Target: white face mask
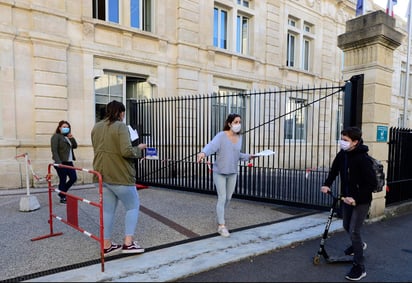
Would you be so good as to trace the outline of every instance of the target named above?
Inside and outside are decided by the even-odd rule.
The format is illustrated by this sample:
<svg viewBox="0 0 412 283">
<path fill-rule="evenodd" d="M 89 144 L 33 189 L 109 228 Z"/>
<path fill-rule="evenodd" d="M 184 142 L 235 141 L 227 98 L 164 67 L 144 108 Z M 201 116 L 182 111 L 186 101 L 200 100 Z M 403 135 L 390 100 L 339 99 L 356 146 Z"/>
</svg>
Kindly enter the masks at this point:
<svg viewBox="0 0 412 283">
<path fill-rule="evenodd" d="M 342 140 L 339 140 L 339 145 L 342 150 L 346 151 L 350 149 L 350 142 Z"/>
<path fill-rule="evenodd" d="M 232 126 L 231 129 L 234 133 L 239 133 L 241 129 L 241 124 L 236 124 Z"/>
</svg>

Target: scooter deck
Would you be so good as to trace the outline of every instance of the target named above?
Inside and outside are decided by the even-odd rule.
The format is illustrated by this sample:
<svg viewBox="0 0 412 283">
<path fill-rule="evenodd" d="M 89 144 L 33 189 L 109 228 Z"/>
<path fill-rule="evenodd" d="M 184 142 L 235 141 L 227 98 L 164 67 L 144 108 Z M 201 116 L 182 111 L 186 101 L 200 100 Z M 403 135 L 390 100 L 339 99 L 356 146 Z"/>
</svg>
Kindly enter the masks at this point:
<svg viewBox="0 0 412 283">
<path fill-rule="evenodd" d="M 326 262 L 329 263 L 346 263 L 353 262 L 353 256 L 349 256 L 346 255 L 342 256 L 331 256 L 327 258 L 326 257 Z"/>
</svg>

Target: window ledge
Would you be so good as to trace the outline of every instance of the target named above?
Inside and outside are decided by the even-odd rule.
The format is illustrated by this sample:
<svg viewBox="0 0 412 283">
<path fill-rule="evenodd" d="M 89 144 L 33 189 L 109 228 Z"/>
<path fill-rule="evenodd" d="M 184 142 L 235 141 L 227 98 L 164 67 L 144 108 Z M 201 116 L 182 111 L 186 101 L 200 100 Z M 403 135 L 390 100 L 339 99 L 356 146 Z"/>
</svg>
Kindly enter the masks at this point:
<svg viewBox="0 0 412 283">
<path fill-rule="evenodd" d="M 116 23 L 114 23 L 98 19 L 87 17 L 83 17 L 82 20 L 86 23 L 92 24 L 94 26 L 98 26 L 117 31 L 129 32 L 133 34 L 137 34 L 148 37 L 153 38 L 159 39 L 159 37 L 152 32 L 150 32 L 135 28 L 126 26 Z"/>
<path fill-rule="evenodd" d="M 286 66 L 282 66 L 278 69 L 285 71 L 289 71 L 293 72 L 300 73 L 311 76 L 316 76 L 316 74 L 312 72 L 303 70 L 301 69 L 300 69 Z"/>
<path fill-rule="evenodd" d="M 208 46 L 208 50 L 213 52 L 222 54 L 230 56 L 234 56 L 239 57 L 239 58 L 249 60 L 254 61 L 258 60 L 254 57 L 249 55 L 246 55 L 228 50 L 226 49 L 218 48 L 214 46 Z"/>
</svg>

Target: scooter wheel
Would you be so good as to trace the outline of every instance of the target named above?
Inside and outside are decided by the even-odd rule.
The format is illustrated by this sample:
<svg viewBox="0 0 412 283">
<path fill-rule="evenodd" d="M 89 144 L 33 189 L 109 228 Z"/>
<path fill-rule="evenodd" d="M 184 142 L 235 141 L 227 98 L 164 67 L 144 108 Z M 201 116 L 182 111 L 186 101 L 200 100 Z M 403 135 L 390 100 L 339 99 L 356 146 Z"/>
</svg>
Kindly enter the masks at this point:
<svg viewBox="0 0 412 283">
<path fill-rule="evenodd" d="M 313 258 L 313 264 L 318 265 L 320 262 L 320 256 L 319 255 L 315 255 Z"/>
</svg>

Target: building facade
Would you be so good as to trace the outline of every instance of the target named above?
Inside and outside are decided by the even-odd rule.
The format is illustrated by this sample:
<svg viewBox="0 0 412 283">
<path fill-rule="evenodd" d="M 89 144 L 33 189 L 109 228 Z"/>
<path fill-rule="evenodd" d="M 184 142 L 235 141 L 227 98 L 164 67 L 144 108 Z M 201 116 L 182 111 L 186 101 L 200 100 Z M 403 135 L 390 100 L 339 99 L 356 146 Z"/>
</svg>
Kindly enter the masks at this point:
<svg viewBox="0 0 412 283">
<path fill-rule="evenodd" d="M 24 162 L 14 157 L 27 152 L 36 175 L 45 176 L 51 162 L 50 139 L 60 120 L 68 120 L 79 145 L 76 151 L 76 167 L 92 169 L 93 150 L 91 145 L 90 132 L 96 121 L 102 118 L 106 104 L 114 98 L 127 104 L 129 100 L 190 95 L 205 93 L 241 91 L 260 89 L 331 84 L 338 84 L 348 79 L 342 77 L 343 53 L 337 46 L 337 36 L 345 32 L 345 23 L 355 16 L 356 0 L 265 0 L 219 0 L 211 1 L 189 0 L 31 0 L 0 0 L 0 180 L 0 189 L 25 187 L 25 173 Z M 410 127 L 409 110 L 404 108 L 411 100 L 404 97 L 406 71 L 407 36 L 403 45 L 395 52 L 391 117 L 392 126 Z M 78 183 L 91 183 L 91 175 L 79 174 Z M 406 35 L 406 22 L 397 18 L 397 28 Z M 383 9 L 372 5 L 372 10 Z M 40 185 L 32 180 L 34 186 Z"/>
</svg>

